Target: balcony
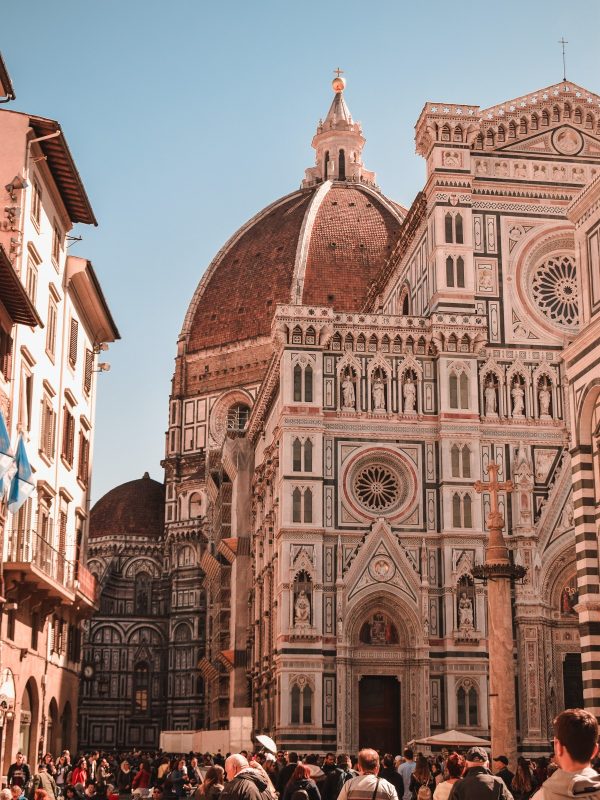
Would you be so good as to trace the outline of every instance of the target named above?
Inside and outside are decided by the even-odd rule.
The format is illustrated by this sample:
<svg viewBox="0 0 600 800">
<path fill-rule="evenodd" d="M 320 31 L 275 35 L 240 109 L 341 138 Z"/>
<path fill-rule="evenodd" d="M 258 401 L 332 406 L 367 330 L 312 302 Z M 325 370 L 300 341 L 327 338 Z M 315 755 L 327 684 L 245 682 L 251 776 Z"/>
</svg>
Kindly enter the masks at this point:
<svg viewBox="0 0 600 800">
<path fill-rule="evenodd" d="M 75 588 L 78 596 L 92 608 L 96 608 L 99 601 L 99 588 L 96 578 L 84 565 L 81 561 L 77 561 L 75 567 Z"/>
<path fill-rule="evenodd" d="M 7 594 L 12 594 L 15 590 L 30 594 L 32 585 L 50 601 L 73 602 L 75 589 L 74 580 L 75 572 L 73 563 L 67 559 L 32 529 L 14 529 L 6 533 L 8 538 L 6 559 L 4 567 Z"/>
</svg>

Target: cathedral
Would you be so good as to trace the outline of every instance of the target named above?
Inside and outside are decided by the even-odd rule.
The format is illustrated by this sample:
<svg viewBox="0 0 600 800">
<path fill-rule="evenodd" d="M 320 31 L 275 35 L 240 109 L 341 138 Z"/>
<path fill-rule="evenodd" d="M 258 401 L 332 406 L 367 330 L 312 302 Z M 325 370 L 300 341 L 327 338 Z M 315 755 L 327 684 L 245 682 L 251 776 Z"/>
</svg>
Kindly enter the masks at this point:
<svg viewBox="0 0 600 800">
<path fill-rule="evenodd" d="M 80 725 L 86 745 L 151 744 L 162 730 L 228 730 L 231 750 L 248 744 L 256 733 L 267 733 L 285 750 L 353 752 L 366 745 L 397 753 L 407 741 L 452 728 L 488 738 L 488 638 L 485 583 L 473 577 L 483 560 L 490 495 L 485 489 L 491 461 L 515 488 L 499 497 L 511 559 L 526 572 L 512 587 L 519 750 L 525 754 L 547 753 L 553 713 L 568 706 L 597 705 L 599 667 L 581 641 L 597 623 L 593 603 L 582 602 L 589 542 L 573 471 L 587 468 L 572 448 L 570 421 L 578 404 L 567 379 L 564 352 L 573 353 L 580 326 L 582 234 L 588 215 L 581 197 L 600 181 L 600 97 L 568 81 L 486 108 L 456 103 L 426 103 L 415 125 L 416 150 L 425 160 L 426 182 L 408 209 L 383 194 L 363 161 L 364 135 L 345 102 L 345 80 L 339 75 L 333 80 L 333 100 L 313 139 L 315 158 L 299 189 L 277 200 L 244 224 L 220 250 L 202 277 L 182 324 L 169 403 L 164 488 L 146 478 L 114 489 L 92 509 L 89 567 L 102 585 L 102 605 L 87 631 Z"/>
</svg>

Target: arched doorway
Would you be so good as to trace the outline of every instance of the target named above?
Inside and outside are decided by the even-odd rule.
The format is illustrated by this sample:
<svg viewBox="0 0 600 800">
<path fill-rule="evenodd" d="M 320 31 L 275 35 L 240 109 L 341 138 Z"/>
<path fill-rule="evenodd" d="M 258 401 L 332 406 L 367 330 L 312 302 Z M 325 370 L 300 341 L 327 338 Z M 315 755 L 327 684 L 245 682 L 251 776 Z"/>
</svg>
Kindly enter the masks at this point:
<svg viewBox="0 0 600 800">
<path fill-rule="evenodd" d="M 426 699 L 426 689 L 429 679 L 428 652 L 415 610 L 401 599 L 376 587 L 377 591 L 347 609 L 345 617 L 349 621 L 344 644 L 339 650 L 338 680 L 343 698 L 338 714 L 342 748 L 354 751 L 365 746 L 392 753 L 400 752 L 404 741 L 429 732 Z"/>
<path fill-rule="evenodd" d="M 64 707 L 61 722 L 62 749 L 67 749 L 71 750 L 72 744 L 72 710 L 69 701 L 67 701 Z"/>
<path fill-rule="evenodd" d="M 19 736 L 18 746 L 25 756 L 28 763 L 36 763 L 38 743 L 39 711 L 39 704 L 37 688 L 33 679 L 34 678 L 30 678 L 25 687 L 21 701 Z"/>
<path fill-rule="evenodd" d="M 62 751 L 60 735 L 59 716 L 58 706 L 55 698 L 52 698 L 49 705 L 47 726 L 46 745 L 46 750 L 56 755 Z"/>
</svg>

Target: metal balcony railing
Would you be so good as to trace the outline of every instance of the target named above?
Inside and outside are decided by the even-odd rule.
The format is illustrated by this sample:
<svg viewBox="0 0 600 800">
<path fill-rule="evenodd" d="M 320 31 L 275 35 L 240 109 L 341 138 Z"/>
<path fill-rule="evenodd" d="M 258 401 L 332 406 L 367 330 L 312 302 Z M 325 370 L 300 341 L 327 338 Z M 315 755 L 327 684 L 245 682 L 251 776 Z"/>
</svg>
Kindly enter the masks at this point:
<svg viewBox="0 0 600 800">
<path fill-rule="evenodd" d="M 69 591 L 74 591 L 74 564 L 45 540 L 32 529 L 22 529 L 18 528 L 10 531 L 8 540 L 7 569 L 11 564 L 28 564 L 34 566 L 53 581 L 61 585 Z"/>
</svg>

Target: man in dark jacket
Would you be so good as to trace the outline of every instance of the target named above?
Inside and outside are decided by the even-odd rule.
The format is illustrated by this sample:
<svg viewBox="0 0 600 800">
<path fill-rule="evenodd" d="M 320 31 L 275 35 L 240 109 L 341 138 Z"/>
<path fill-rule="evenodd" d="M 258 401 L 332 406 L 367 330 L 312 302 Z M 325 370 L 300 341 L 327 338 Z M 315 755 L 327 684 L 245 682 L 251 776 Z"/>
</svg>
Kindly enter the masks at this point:
<svg viewBox="0 0 600 800">
<path fill-rule="evenodd" d="M 275 800 L 268 788 L 268 783 L 256 770 L 250 767 L 247 759 L 239 754 L 232 754 L 225 760 L 225 769 L 227 780 L 221 795 L 222 800 Z"/>
<path fill-rule="evenodd" d="M 357 773 L 352 768 L 352 762 L 348 754 L 341 754 L 337 756 L 337 762 L 334 770 L 329 772 L 326 776 L 321 794 L 322 800 L 337 800 L 339 794 L 344 783 L 351 778 L 356 777 Z"/>
<path fill-rule="evenodd" d="M 384 754 L 382 761 L 382 766 L 379 772 L 379 776 L 383 778 L 393 785 L 399 798 L 402 798 L 404 793 L 404 784 L 403 779 L 394 766 L 394 757 L 390 754 Z"/>
<path fill-rule="evenodd" d="M 493 758 L 494 764 L 495 774 L 503 780 L 509 791 L 512 791 L 512 782 L 514 775 L 508 768 L 509 761 L 507 757 L 503 755 Z"/>
<path fill-rule="evenodd" d="M 473 747 L 466 753 L 466 770 L 463 779 L 453 785 L 449 800 L 513 800 L 512 795 L 507 788 L 502 778 L 492 775 L 489 769 L 489 761 L 486 751 L 479 747 Z"/>
<path fill-rule="evenodd" d="M 298 753 L 293 751 L 289 753 L 288 759 L 288 763 L 280 769 L 277 778 L 276 788 L 281 798 L 287 784 L 295 770 L 298 763 Z"/>
</svg>

